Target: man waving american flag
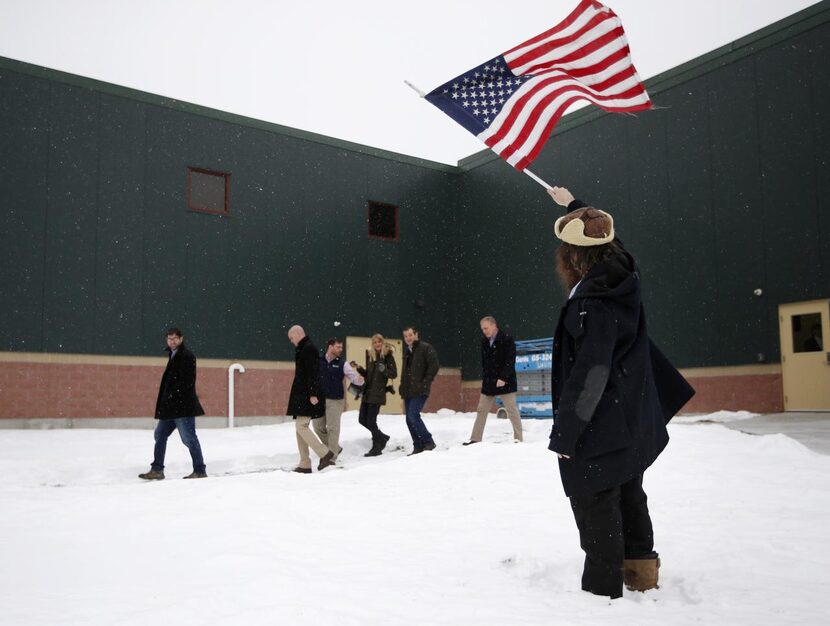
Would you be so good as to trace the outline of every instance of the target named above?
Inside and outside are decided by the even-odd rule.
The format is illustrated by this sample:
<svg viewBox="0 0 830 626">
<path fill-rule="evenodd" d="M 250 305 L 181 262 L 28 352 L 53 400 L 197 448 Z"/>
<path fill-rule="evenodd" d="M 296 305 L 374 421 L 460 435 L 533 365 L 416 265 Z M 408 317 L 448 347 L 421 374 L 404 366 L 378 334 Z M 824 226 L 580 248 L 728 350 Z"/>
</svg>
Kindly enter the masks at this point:
<svg viewBox="0 0 830 626">
<path fill-rule="evenodd" d="M 579 100 L 586 100 L 612 112 L 632 112 L 651 108 L 652 104 L 631 60 L 629 46 L 620 20 L 612 10 L 595 0 L 582 0 L 570 15 L 551 29 L 472 69 L 440 86 L 424 97 L 477 137 L 514 167 L 522 172 L 538 156 L 555 125 L 570 105 Z"/>
</svg>

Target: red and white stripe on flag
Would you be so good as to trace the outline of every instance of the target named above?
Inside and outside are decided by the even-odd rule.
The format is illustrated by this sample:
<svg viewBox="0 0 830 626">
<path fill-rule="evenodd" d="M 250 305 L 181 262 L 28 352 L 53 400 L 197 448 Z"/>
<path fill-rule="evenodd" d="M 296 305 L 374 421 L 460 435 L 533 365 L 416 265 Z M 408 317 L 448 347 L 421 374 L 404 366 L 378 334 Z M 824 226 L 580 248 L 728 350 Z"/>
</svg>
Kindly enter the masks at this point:
<svg viewBox="0 0 830 626">
<path fill-rule="evenodd" d="M 509 69 L 517 76 L 531 76 L 512 95 L 487 129 L 477 135 L 482 141 L 517 169 L 523 170 L 537 157 L 554 127 L 570 105 L 579 100 L 586 100 L 610 112 L 632 112 L 651 108 L 652 104 L 632 62 L 628 43 L 620 20 L 611 9 L 594 0 L 582 0 L 576 9 L 557 26 L 510 50 L 503 55 Z"/>
</svg>

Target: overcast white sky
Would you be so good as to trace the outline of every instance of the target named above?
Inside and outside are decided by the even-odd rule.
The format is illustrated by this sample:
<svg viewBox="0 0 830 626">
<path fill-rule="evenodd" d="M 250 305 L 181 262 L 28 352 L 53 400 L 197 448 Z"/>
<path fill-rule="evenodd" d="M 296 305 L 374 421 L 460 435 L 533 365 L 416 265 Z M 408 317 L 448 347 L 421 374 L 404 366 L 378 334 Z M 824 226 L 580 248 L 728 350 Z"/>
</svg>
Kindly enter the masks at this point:
<svg viewBox="0 0 830 626">
<path fill-rule="evenodd" d="M 426 92 L 456 75 L 553 26 L 576 6 L 579 0 L 415 0 L 404 2 L 393 0 L 313 0 L 293 1 L 235 0 L 0 0 L 0 55 L 210 107 L 389 150 L 451 164 L 485 146 L 404 85 L 406 78 Z M 640 75 L 644 80 L 812 5 L 816 0 L 606 0 L 623 21 Z"/>
</svg>

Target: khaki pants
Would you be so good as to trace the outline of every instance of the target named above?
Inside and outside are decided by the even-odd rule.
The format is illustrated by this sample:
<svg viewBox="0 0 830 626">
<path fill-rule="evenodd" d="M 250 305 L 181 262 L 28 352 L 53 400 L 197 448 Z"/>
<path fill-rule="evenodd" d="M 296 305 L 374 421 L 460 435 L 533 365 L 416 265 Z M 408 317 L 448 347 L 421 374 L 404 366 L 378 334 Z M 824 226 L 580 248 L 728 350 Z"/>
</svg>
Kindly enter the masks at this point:
<svg viewBox="0 0 830 626">
<path fill-rule="evenodd" d="M 480 442 L 482 440 L 486 421 L 490 410 L 492 407 L 497 396 L 491 396 L 481 394 L 477 409 L 477 414 L 470 439 L 472 441 Z M 498 396 L 501 398 L 513 428 L 513 438 L 519 441 L 523 441 L 522 425 L 516 400 L 516 392 Z"/>
<path fill-rule="evenodd" d="M 312 424 L 314 431 L 317 435 L 322 443 L 337 457 L 342 449 L 339 442 L 341 425 L 341 419 L 343 411 L 343 400 L 337 399 L 333 399 L 326 402 L 326 412 L 325 417 L 312 419 Z"/>
<path fill-rule="evenodd" d="M 298 467 L 306 469 L 311 469 L 311 461 L 309 453 L 309 448 L 313 449 L 315 453 L 321 458 L 325 456 L 329 451 L 327 447 L 323 445 L 310 428 L 311 417 L 305 417 L 301 416 L 295 418 L 295 425 L 300 461 Z"/>
</svg>

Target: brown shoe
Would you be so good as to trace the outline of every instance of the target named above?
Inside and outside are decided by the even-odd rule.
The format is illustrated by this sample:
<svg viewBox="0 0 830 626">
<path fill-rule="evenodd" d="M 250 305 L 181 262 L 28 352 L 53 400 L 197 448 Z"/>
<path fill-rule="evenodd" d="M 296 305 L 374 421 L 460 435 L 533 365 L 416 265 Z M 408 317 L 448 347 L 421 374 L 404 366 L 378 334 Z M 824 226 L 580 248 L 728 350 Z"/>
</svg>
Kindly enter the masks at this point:
<svg viewBox="0 0 830 626">
<path fill-rule="evenodd" d="M 436 444 L 434 443 L 427 443 L 429 444 L 425 444 L 423 450 L 426 451 L 430 451 L 435 449 L 436 448 Z"/>
<path fill-rule="evenodd" d="M 327 467 L 335 464 L 333 452 L 329 451 L 326 455 L 321 458 L 318 467 L 318 471 L 320 471 Z"/>
<path fill-rule="evenodd" d="M 197 472 L 195 471 L 190 474 L 186 476 L 183 477 L 183 479 L 190 479 L 207 478 L 207 474 L 204 472 Z"/>
<path fill-rule="evenodd" d="M 312 468 L 307 468 L 297 467 L 292 471 L 294 472 L 304 474 L 311 474 L 312 472 Z"/>
<path fill-rule="evenodd" d="M 647 590 L 658 588 L 658 577 L 660 565 L 660 560 L 658 556 L 653 558 L 637 559 L 624 559 L 624 584 L 629 591 L 638 591 L 643 592 Z"/>
<path fill-rule="evenodd" d="M 165 476 L 163 471 L 151 470 L 151 471 L 144 473 L 138 475 L 139 478 L 146 480 L 164 480 Z"/>
</svg>

